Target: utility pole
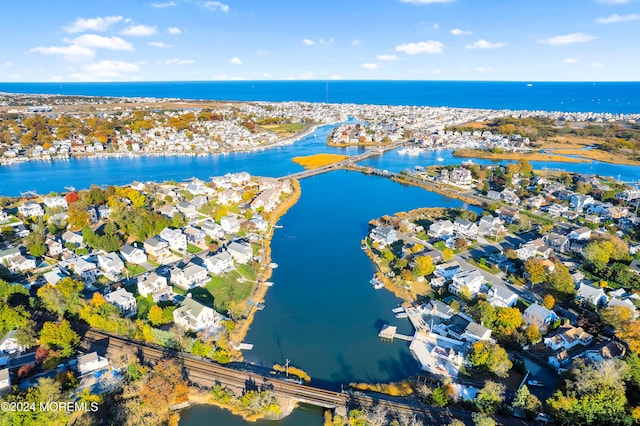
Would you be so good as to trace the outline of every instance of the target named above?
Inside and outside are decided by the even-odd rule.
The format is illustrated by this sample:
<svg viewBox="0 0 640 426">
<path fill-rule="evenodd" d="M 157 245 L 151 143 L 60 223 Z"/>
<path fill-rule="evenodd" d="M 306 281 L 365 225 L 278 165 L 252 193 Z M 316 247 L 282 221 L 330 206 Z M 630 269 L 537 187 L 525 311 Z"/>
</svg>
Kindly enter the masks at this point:
<svg viewBox="0 0 640 426">
<path fill-rule="evenodd" d="M 288 371 L 290 360 L 288 359 L 286 359 L 285 368 L 285 374 L 288 379 Z"/>
</svg>

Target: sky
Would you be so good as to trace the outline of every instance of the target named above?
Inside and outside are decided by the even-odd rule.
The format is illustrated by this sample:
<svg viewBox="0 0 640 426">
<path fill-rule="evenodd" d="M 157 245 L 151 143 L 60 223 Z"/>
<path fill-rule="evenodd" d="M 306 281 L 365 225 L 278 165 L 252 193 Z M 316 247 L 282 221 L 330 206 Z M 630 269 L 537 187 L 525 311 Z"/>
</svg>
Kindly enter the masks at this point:
<svg viewBox="0 0 640 426">
<path fill-rule="evenodd" d="M 60 0 L 0 1 L 0 82 L 163 81 L 216 80 L 455 80 L 529 81 L 638 81 L 640 74 L 640 0 L 224 0 L 114 0 L 92 1 Z"/>
</svg>

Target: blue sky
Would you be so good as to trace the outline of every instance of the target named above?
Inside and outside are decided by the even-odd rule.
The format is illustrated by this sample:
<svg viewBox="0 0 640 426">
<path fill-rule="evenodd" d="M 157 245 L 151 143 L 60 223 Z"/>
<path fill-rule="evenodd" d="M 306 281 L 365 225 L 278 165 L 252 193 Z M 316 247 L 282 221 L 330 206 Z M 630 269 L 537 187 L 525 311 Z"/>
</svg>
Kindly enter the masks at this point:
<svg viewBox="0 0 640 426">
<path fill-rule="evenodd" d="M 2 48 L 0 52 L 0 81 L 129 81 L 186 80 L 313 80 L 346 79 L 570 81 L 638 81 L 640 62 L 637 43 L 640 39 L 640 0 L 320 0 L 293 1 L 287 0 L 111 0 L 105 1 L 31 0 L 0 2 Z"/>
</svg>

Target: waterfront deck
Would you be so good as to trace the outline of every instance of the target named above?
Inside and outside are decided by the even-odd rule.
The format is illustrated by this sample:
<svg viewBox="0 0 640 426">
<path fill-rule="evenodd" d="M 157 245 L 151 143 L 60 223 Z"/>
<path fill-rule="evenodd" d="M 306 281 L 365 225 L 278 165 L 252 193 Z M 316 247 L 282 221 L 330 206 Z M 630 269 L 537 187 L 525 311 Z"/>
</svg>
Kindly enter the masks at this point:
<svg viewBox="0 0 640 426">
<path fill-rule="evenodd" d="M 413 336 L 404 335 L 404 334 L 397 333 L 397 326 L 393 326 L 385 324 L 382 328 L 378 335 L 382 340 L 393 342 L 394 339 L 404 340 L 409 342 L 413 341 Z"/>
</svg>

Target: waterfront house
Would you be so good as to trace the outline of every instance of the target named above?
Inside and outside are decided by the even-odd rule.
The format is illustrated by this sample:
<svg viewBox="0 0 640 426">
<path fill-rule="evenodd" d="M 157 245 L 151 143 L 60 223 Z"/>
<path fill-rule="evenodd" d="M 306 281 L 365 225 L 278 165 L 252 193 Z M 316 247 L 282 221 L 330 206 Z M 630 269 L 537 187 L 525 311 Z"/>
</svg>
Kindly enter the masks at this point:
<svg viewBox="0 0 640 426">
<path fill-rule="evenodd" d="M 82 376 L 90 373 L 108 368 L 109 364 L 108 359 L 100 356 L 95 351 L 90 353 L 83 355 L 77 357 L 77 366 L 79 374 Z"/>
<path fill-rule="evenodd" d="M 174 320 L 175 324 L 187 330 L 197 331 L 202 331 L 207 330 L 212 331 L 221 328 L 221 321 L 225 318 L 211 308 L 193 299 L 190 292 L 173 313 Z"/>
<path fill-rule="evenodd" d="M 377 226 L 370 231 L 370 237 L 373 242 L 377 242 L 382 247 L 393 244 L 397 239 L 397 235 L 395 230 L 390 226 Z"/>
<path fill-rule="evenodd" d="M 457 377 L 460 368 L 464 362 L 465 356 L 464 346 L 463 342 L 458 341 L 434 334 L 424 335 L 417 332 L 409 347 L 410 351 L 414 357 L 419 363 L 422 370 L 438 375 L 443 375 L 453 377 Z"/>
<path fill-rule="evenodd" d="M 550 310 L 541 305 L 534 303 L 528 307 L 523 313 L 523 319 L 527 324 L 532 325 L 536 325 L 540 331 L 545 332 L 549 326 L 559 319 L 553 310 Z"/>
<path fill-rule="evenodd" d="M 132 316 L 137 314 L 137 304 L 136 299 L 133 294 L 128 292 L 123 286 L 115 291 L 109 293 L 105 295 L 105 300 L 109 303 L 117 307 L 122 312 L 125 317 Z"/>
<path fill-rule="evenodd" d="M 424 305 L 423 312 L 425 314 L 432 317 L 436 317 L 448 321 L 455 313 L 452 308 L 448 305 L 438 300 L 433 299 Z"/>
<path fill-rule="evenodd" d="M 250 222 L 255 225 L 256 229 L 260 232 L 264 232 L 268 230 L 269 223 L 261 217 L 260 216 L 256 216 L 251 219 Z"/>
<path fill-rule="evenodd" d="M 169 246 L 168 242 L 164 240 L 157 237 L 151 237 L 144 241 L 143 245 L 146 253 L 151 257 L 157 260 L 161 260 L 170 255 Z"/>
<path fill-rule="evenodd" d="M 591 238 L 591 229 L 587 227 L 581 227 L 571 231 L 568 235 L 567 238 L 571 240 L 587 240 Z"/>
<path fill-rule="evenodd" d="M 42 217 L 45 213 L 40 204 L 36 202 L 32 201 L 27 201 L 18 207 L 18 213 L 24 217 Z"/>
<path fill-rule="evenodd" d="M 454 220 L 453 224 L 454 234 L 473 240 L 477 238 L 478 230 L 478 225 L 465 219 L 459 217 Z"/>
<path fill-rule="evenodd" d="M 159 237 L 164 240 L 168 243 L 171 250 L 182 252 L 187 250 L 187 238 L 180 229 L 165 228 L 160 232 Z"/>
<path fill-rule="evenodd" d="M 11 379 L 8 368 L 2 368 L 4 369 L 0 369 L 0 393 L 3 393 L 11 391 Z"/>
<path fill-rule="evenodd" d="M 224 237 L 224 230 L 220 225 L 209 219 L 208 219 L 200 223 L 200 227 L 206 234 L 208 236 L 214 239 L 219 239 Z"/>
<path fill-rule="evenodd" d="M 452 282 L 449 286 L 449 291 L 456 294 L 464 294 L 464 287 L 468 290 L 470 298 L 474 298 L 479 292 L 481 287 L 486 281 L 483 274 L 477 270 L 473 269 L 459 272 L 452 276 Z"/>
<path fill-rule="evenodd" d="M 60 196 L 58 197 L 52 197 L 48 196 L 43 198 L 43 203 L 46 207 L 53 208 L 61 208 L 66 210 L 68 208 L 68 204 L 65 197 Z"/>
<path fill-rule="evenodd" d="M 204 264 L 208 271 L 209 272 L 216 275 L 229 272 L 234 269 L 234 265 L 233 258 L 229 252 L 223 249 L 222 251 L 212 256 L 208 257 L 204 260 Z"/>
<path fill-rule="evenodd" d="M 7 332 L 0 341 L 0 354 L 5 355 L 11 355 L 24 352 L 25 348 L 24 346 L 20 345 L 16 336 L 16 329 Z"/>
<path fill-rule="evenodd" d="M 126 262 L 134 264 L 141 264 L 147 261 L 147 257 L 144 251 L 138 248 L 128 244 L 125 244 L 120 250 L 120 255 Z"/>
<path fill-rule="evenodd" d="M 442 277 L 448 280 L 449 279 L 461 271 L 461 267 L 459 263 L 455 261 L 452 261 L 447 263 L 436 265 L 434 272 L 434 276 Z"/>
<path fill-rule="evenodd" d="M 544 338 L 544 345 L 555 351 L 560 350 L 570 350 L 578 345 L 587 346 L 593 341 L 593 336 L 585 331 L 580 327 L 562 327 L 553 335 Z"/>
<path fill-rule="evenodd" d="M 195 287 L 201 287 L 205 285 L 208 279 L 207 269 L 197 264 L 190 263 L 181 268 L 177 266 L 171 268 L 170 272 L 171 282 L 185 291 Z"/>
<path fill-rule="evenodd" d="M 603 289 L 599 287 L 597 287 L 581 282 L 578 288 L 577 293 L 576 299 L 583 303 L 588 303 L 596 307 L 598 307 L 606 305 L 608 298 Z"/>
<path fill-rule="evenodd" d="M 448 236 L 453 235 L 454 231 L 454 224 L 449 220 L 441 220 L 434 223 L 430 225 L 428 232 L 428 236 L 435 238 L 440 238 Z"/>
<path fill-rule="evenodd" d="M 231 234 L 232 233 L 236 233 L 240 231 L 240 223 L 237 216 L 231 214 L 226 216 L 225 216 L 220 219 L 220 225 L 225 233 Z"/>
<path fill-rule="evenodd" d="M 249 243 L 245 242 L 238 242 L 234 241 L 226 246 L 227 251 L 233 258 L 237 263 L 244 264 L 248 263 L 252 259 L 253 255 L 252 247 Z"/>
<path fill-rule="evenodd" d="M 201 229 L 196 228 L 192 226 L 187 226 L 183 232 L 186 238 L 188 243 L 197 245 L 201 245 L 205 244 L 206 233 Z"/>
<path fill-rule="evenodd" d="M 487 302 L 491 304 L 494 307 L 512 307 L 516 305 L 518 298 L 517 294 L 506 287 L 502 285 L 496 284 L 491 287 L 488 292 L 488 297 Z"/>
<path fill-rule="evenodd" d="M 97 255 L 98 265 L 103 272 L 112 280 L 117 280 L 119 279 L 124 268 L 125 267 L 123 262 L 115 252 L 108 253 L 100 253 Z"/>
<path fill-rule="evenodd" d="M 137 289 L 139 294 L 145 298 L 151 295 L 154 302 L 165 301 L 171 300 L 173 296 L 173 292 L 167 281 L 166 277 L 158 275 L 155 271 L 138 278 Z"/>
<path fill-rule="evenodd" d="M 450 172 L 449 177 L 449 181 L 454 184 L 459 185 L 469 185 L 473 182 L 471 173 L 469 169 L 464 168 L 460 167 L 456 167 Z"/>
<path fill-rule="evenodd" d="M 577 355 L 574 357 L 570 356 L 566 349 L 552 355 L 548 356 L 548 364 L 554 368 L 558 374 L 560 374 L 568 370 L 570 368 L 565 368 Z"/>
<path fill-rule="evenodd" d="M 3 224 L 9 221 L 10 220 L 10 216 L 2 209 L 0 209 L 0 224 Z"/>
</svg>

